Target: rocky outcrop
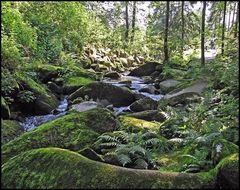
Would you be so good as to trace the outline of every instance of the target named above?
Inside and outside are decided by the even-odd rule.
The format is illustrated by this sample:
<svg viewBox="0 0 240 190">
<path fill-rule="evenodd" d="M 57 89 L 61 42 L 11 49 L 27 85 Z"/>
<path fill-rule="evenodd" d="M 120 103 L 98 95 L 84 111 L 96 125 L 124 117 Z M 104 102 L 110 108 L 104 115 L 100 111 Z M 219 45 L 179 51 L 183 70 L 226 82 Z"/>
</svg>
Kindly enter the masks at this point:
<svg viewBox="0 0 240 190">
<path fill-rule="evenodd" d="M 157 71 L 162 72 L 162 67 L 160 67 L 159 68 L 160 64 L 161 63 L 156 62 L 146 61 L 145 64 L 144 64 L 139 67 L 132 70 L 129 75 L 132 76 L 139 76 L 137 77 L 151 75 L 154 71 L 159 70 Z M 157 65 L 159 67 L 157 69 L 156 70 Z"/>
<path fill-rule="evenodd" d="M 94 100 L 100 99 L 101 100 L 105 99 L 115 106 L 126 106 L 130 104 L 135 101 L 135 97 L 134 95 L 129 89 L 125 88 L 118 87 L 113 85 L 101 82 L 94 82 L 79 89 L 70 95 L 68 99 L 71 101 L 79 97 L 83 97 L 87 95 L 88 97 L 93 99 Z"/>
<path fill-rule="evenodd" d="M 148 110 L 153 110 L 157 109 L 158 105 L 157 101 L 155 101 L 150 98 L 147 97 L 136 101 L 130 105 L 130 109 L 135 112 L 143 111 Z"/>
<path fill-rule="evenodd" d="M 117 79 L 121 77 L 121 76 L 118 72 L 114 71 L 112 71 L 107 73 L 103 76 L 113 79 Z"/>
<path fill-rule="evenodd" d="M 10 117 L 10 110 L 4 98 L 1 96 L 1 118 L 5 119 L 9 119 Z"/>
</svg>

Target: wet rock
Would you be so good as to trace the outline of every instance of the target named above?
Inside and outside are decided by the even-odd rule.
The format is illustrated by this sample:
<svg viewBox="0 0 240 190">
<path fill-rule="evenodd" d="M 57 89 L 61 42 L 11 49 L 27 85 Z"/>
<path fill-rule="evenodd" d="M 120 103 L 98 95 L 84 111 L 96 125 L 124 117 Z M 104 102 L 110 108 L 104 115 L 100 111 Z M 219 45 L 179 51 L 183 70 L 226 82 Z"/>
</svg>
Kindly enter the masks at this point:
<svg viewBox="0 0 240 190">
<path fill-rule="evenodd" d="M 156 121 L 161 122 L 165 121 L 168 117 L 168 115 L 164 112 L 156 110 L 148 110 L 144 111 L 134 113 L 128 114 L 127 115 L 127 116 L 136 118 L 148 121 Z"/>
<path fill-rule="evenodd" d="M 146 85 L 146 86 L 139 90 L 139 92 L 146 92 L 152 94 L 160 94 L 158 90 L 156 89 L 154 85 Z"/>
<path fill-rule="evenodd" d="M 99 107 L 100 107 L 102 106 L 98 103 L 94 101 L 85 101 L 78 104 L 75 104 L 71 106 L 71 110 L 74 110 L 78 112 L 82 112 L 92 109 Z"/>
<path fill-rule="evenodd" d="M 154 71 L 150 76 L 154 78 L 157 78 L 160 74 L 160 72 L 158 71 Z"/>
<path fill-rule="evenodd" d="M 161 64 L 157 62 L 153 62 L 147 61 L 149 62 L 144 62 L 146 63 L 137 68 L 131 71 L 129 75 L 132 76 L 146 76 L 151 75 L 155 70 L 156 72 L 156 67 L 159 66 L 157 67 L 162 67 L 159 65 Z M 161 70 L 160 71 L 161 73 Z"/>
<path fill-rule="evenodd" d="M 133 93 L 128 89 L 123 87 L 123 88 L 111 85 L 112 84 L 109 84 L 101 82 L 94 82 L 79 89 L 70 95 L 68 99 L 71 101 L 79 97 L 83 97 L 86 95 L 94 100 L 99 99 L 105 99 L 115 106 L 119 107 L 120 106 L 127 106 L 133 102 L 135 101 L 135 97 Z"/>
<path fill-rule="evenodd" d="M 108 77 L 112 79 L 119 79 L 121 76 L 118 72 L 114 71 L 110 72 L 109 72 L 105 74 L 105 77 Z"/>
<path fill-rule="evenodd" d="M 157 109 L 158 105 L 157 101 L 155 101 L 150 98 L 147 97 L 136 101 L 130 105 L 130 109 L 135 112 L 137 112 L 147 110 L 153 110 Z"/>
<path fill-rule="evenodd" d="M 153 78 L 150 76 L 143 76 L 142 78 L 145 84 L 146 82 L 146 84 L 153 83 L 154 82 Z"/>
<path fill-rule="evenodd" d="M 160 83 L 159 85 L 161 92 L 166 94 L 167 93 L 171 91 L 176 87 L 179 82 L 173 79 L 169 79 L 165 80 L 161 82 Z"/>
</svg>

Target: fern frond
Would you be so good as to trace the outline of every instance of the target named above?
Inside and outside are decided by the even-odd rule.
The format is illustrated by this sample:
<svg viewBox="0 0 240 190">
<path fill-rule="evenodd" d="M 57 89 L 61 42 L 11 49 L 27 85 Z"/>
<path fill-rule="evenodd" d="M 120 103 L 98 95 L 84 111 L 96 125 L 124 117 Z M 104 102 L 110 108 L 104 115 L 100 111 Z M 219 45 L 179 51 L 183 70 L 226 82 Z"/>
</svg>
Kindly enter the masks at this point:
<svg viewBox="0 0 240 190">
<path fill-rule="evenodd" d="M 153 146 L 153 147 L 158 145 L 158 144 L 162 141 L 157 138 L 152 138 L 150 139 L 149 139 L 144 142 L 144 146 Z"/>
<path fill-rule="evenodd" d="M 105 143 L 101 143 L 100 146 L 101 149 L 107 149 L 116 147 L 118 144 L 119 143 L 113 142 L 107 142 Z"/>
<path fill-rule="evenodd" d="M 139 155 L 143 155 L 143 157 L 146 153 L 146 150 L 142 147 L 138 145 L 134 145 L 136 146 L 132 146 L 130 149 L 129 153 L 132 155 L 139 154 Z"/>
<path fill-rule="evenodd" d="M 103 141 L 101 142 L 116 142 L 120 143 L 118 139 L 115 137 L 113 137 L 109 135 L 104 134 L 102 135 L 101 135 L 97 138 L 100 139 Z"/>
<path fill-rule="evenodd" d="M 142 135 L 142 137 L 145 141 L 146 140 L 153 138 L 157 138 L 157 136 L 158 136 L 156 132 L 150 131 L 147 132 Z"/>
<path fill-rule="evenodd" d="M 121 166 L 125 166 L 127 164 L 132 162 L 129 156 L 124 154 L 121 154 L 117 155 L 118 161 L 123 165 Z"/>
</svg>

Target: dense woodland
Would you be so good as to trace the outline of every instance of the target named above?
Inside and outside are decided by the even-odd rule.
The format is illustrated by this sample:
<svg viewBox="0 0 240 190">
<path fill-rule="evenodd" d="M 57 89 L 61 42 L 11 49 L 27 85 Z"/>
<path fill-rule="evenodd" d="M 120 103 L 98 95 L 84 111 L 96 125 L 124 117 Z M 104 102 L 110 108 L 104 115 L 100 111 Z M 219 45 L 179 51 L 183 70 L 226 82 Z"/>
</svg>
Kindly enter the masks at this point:
<svg viewBox="0 0 240 190">
<path fill-rule="evenodd" d="M 83 1 L 79 2 L 29 1 L 3 1 L 1 5 L 1 172 L 1 188 L 48 188 L 160 188 L 167 189 L 210 188 L 214 189 L 231 188 L 239 188 L 239 63 L 239 1 Z"/>
</svg>

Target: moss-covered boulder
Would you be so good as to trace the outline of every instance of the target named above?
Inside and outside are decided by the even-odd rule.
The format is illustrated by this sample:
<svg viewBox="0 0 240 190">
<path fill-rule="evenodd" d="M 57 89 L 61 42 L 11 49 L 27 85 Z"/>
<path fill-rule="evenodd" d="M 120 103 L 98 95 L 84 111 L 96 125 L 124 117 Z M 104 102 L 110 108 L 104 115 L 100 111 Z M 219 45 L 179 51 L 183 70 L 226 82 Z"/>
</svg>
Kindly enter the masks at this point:
<svg viewBox="0 0 240 190">
<path fill-rule="evenodd" d="M 101 100 L 105 99 L 115 106 L 127 106 L 133 102 L 135 101 L 135 97 L 133 93 L 129 89 L 125 88 L 118 87 L 113 85 L 101 82 L 94 82 L 92 83 L 87 85 L 79 89 L 73 93 L 68 97 L 68 100 L 72 101 L 77 98 L 79 97 L 83 97 L 87 95 L 88 97 L 93 99 L 95 100 L 99 99 Z"/>
<path fill-rule="evenodd" d="M 143 111 L 134 113 L 127 114 L 127 116 L 148 121 L 154 121 L 163 122 L 168 119 L 169 116 L 164 112 L 157 110 L 145 110 L 147 111 Z"/>
<path fill-rule="evenodd" d="M 83 112 L 70 112 L 66 115 L 52 121 L 39 126 L 33 130 L 28 132 L 24 134 L 18 138 L 2 146 L 2 156 L 3 160 L 9 159 L 9 158 L 18 154 L 19 153 L 30 149 L 44 147 L 57 147 L 68 148 L 74 150 L 79 150 L 90 144 L 92 144 L 101 133 L 112 131 L 117 129 L 117 123 L 114 116 L 110 111 L 106 109 L 97 108 Z"/>
<path fill-rule="evenodd" d="M 4 98 L 1 96 L 1 118 L 5 119 L 9 119 L 10 117 L 10 110 Z"/>
<path fill-rule="evenodd" d="M 142 65 L 137 68 L 133 69 L 130 73 L 129 75 L 132 76 L 146 76 L 151 75 L 155 70 L 156 72 L 156 67 L 158 67 L 158 71 L 160 71 L 161 73 L 162 69 L 162 65 L 160 63 L 156 62 L 146 61 L 145 64 Z"/>
<path fill-rule="evenodd" d="M 147 110 L 153 110 L 157 109 L 158 105 L 157 101 L 155 101 L 152 99 L 147 97 L 136 101 L 130 105 L 130 109 L 135 112 L 137 112 Z"/>
<path fill-rule="evenodd" d="M 105 161 L 103 159 L 100 154 L 99 156 L 95 151 L 90 148 L 85 148 L 81 150 L 80 149 L 79 153 L 84 156 L 92 160 L 103 162 Z"/>
<path fill-rule="evenodd" d="M 239 155 L 240 154 L 236 153 L 222 160 L 219 165 L 219 171 L 218 169 L 217 179 L 220 189 L 239 189 Z"/>
<path fill-rule="evenodd" d="M 66 189 L 75 188 L 77 189 L 82 188 L 129 188 L 133 189 L 140 188 L 161 188 L 165 189 L 180 188 L 186 189 L 193 188 L 214 188 L 213 182 L 215 179 L 215 175 L 204 175 L 156 171 L 152 170 L 141 170 L 124 168 L 90 160 L 75 152 L 58 148 L 42 148 L 40 149 L 36 149 L 22 153 L 2 165 L 2 188 L 19 188 L 23 189 L 28 188 L 39 188 L 43 189 L 56 188 Z"/>
<path fill-rule="evenodd" d="M 211 157 L 214 165 L 215 165 L 224 158 L 234 153 L 239 152 L 239 147 L 231 142 L 228 141 L 224 139 L 218 139 L 214 141 L 212 145 L 212 152 Z"/>
<path fill-rule="evenodd" d="M 122 125 L 121 126 L 126 129 L 128 129 L 134 131 L 140 131 L 145 129 L 158 130 L 159 130 L 160 125 L 158 124 L 160 123 L 152 122 L 151 122 L 135 118 L 126 116 L 119 116 L 119 119 Z"/>
<path fill-rule="evenodd" d="M 58 106 L 58 101 L 55 95 L 51 93 L 51 91 L 43 85 L 39 84 L 29 77 L 25 75 L 18 73 L 17 77 L 20 82 L 23 89 L 29 91 L 33 93 L 35 99 L 33 100 L 35 101 L 26 101 L 21 105 L 23 113 L 24 112 L 28 112 L 28 114 L 33 114 L 31 115 L 39 114 L 41 115 L 50 113 L 53 110 Z M 18 92 L 21 93 L 21 92 L 22 91 Z"/>
<path fill-rule="evenodd" d="M 2 145 L 14 139 L 22 134 L 24 130 L 23 129 L 19 124 L 17 121 L 13 120 L 2 120 L 1 118 L 1 143 Z"/>
<path fill-rule="evenodd" d="M 177 85 L 179 82 L 173 79 L 168 79 L 166 80 L 165 80 L 159 83 L 160 91 L 165 94 L 173 90 L 174 90 L 174 89 Z"/>
</svg>

